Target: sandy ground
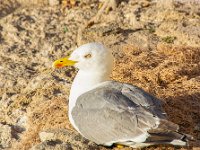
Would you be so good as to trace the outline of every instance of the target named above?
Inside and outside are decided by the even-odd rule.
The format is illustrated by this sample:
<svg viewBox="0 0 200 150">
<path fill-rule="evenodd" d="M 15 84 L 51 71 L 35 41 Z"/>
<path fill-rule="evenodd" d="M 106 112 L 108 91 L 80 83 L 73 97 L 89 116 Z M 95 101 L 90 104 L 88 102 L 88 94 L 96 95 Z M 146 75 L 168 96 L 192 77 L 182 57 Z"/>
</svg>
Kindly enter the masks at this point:
<svg viewBox="0 0 200 150">
<path fill-rule="evenodd" d="M 53 130 L 64 129 L 76 134 L 68 120 L 67 112 L 68 98 L 70 86 L 76 71 L 73 67 L 60 70 L 53 70 L 51 67 L 53 61 L 59 58 L 70 54 L 71 51 L 76 48 L 78 29 L 98 12 L 101 5 L 98 0 L 86 1 L 79 1 L 74 5 L 64 7 L 62 4 L 57 6 L 49 6 L 38 1 L 38 5 L 31 5 L 27 3 L 11 1 L 1 2 L 0 12 L 0 123 L 2 127 L 7 127 L 10 131 L 12 136 L 8 136 L 8 140 L 2 140 L 0 144 L 0 148 L 9 149 L 28 149 L 40 143 L 39 133 L 46 130 Z M 83 31 L 82 39 L 82 43 L 96 41 L 104 43 L 108 48 L 112 49 L 115 57 L 115 67 L 111 76 L 115 80 L 134 84 L 144 89 L 154 95 L 162 99 L 165 103 L 164 107 L 168 115 L 170 120 L 180 125 L 180 130 L 195 137 L 196 141 L 192 142 L 190 148 L 200 149 L 200 64 L 200 2 L 193 0 L 192 2 L 186 1 L 148 1 L 131 0 L 120 2 L 117 8 L 113 10 L 104 12 L 98 22 Z M 105 148 L 82 142 L 77 143 L 73 138 L 70 142 L 73 149 L 105 149 Z M 155 149 L 178 149 L 171 146 L 158 146 L 147 148 L 148 150 Z M 2 136 L 4 131 L 0 131 L 0 136 Z"/>
</svg>

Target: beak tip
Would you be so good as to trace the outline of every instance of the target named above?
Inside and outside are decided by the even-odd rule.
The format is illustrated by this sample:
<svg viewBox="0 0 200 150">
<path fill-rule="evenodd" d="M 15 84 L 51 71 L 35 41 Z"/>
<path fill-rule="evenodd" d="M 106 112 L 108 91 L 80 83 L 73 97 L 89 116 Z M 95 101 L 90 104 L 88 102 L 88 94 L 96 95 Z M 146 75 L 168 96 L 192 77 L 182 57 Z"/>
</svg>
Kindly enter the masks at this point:
<svg viewBox="0 0 200 150">
<path fill-rule="evenodd" d="M 76 63 L 78 62 L 76 61 L 70 60 L 67 58 L 62 58 L 60 59 L 59 59 L 53 62 L 52 67 L 57 69 L 60 68 L 67 66 L 72 66 Z"/>
</svg>

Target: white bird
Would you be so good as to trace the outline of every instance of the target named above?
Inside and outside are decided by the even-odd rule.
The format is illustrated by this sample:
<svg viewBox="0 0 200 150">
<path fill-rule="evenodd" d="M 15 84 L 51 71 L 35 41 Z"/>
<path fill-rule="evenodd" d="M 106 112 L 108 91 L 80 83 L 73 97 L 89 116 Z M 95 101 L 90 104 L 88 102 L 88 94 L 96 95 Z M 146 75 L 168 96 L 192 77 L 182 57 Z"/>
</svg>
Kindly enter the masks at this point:
<svg viewBox="0 0 200 150">
<path fill-rule="evenodd" d="M 76 130 L 84 137 L 100 145 L 109 146 L 116 144 L 129 146 L 135 148 L 158 144 L 168 144 L 185 146 L 190 136 L 179 132 L 179 126 L 167 120 L 166 115 L 162 108 L 162 101 L 154 97 L 136 86 L 128 84 L 112 81 L 109 77 L 113 67 L 113 57 L 111 51 L 103 45 L 99 43 L 90 43 L 83 45 L 73 51 L 69 58 L 61 58 L 53 63 L 54 68 L 60 68 L 66 66 L 70 66 L 75 65 L 79 70 L 72 84 L 69 99 L 69 120 Z"/>
</svg>

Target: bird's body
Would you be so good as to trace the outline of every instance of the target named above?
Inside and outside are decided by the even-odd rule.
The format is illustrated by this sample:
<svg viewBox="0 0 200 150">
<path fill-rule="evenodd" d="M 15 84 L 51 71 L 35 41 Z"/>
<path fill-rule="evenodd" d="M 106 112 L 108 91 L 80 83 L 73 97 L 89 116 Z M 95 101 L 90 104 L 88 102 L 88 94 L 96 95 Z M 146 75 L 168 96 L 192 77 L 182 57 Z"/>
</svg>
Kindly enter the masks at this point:
<svg viewBox="0 0 200 150">
<path fill-rule="evenodd" d="M 110 146 L 116 143 L 133 147 L 143 147 L 156 144 L 161 144 L 186 145 L 187 136 L 178 132 L 179 126 L 167 120 L 166 115 L 162 108 L 162 101 L 156 98 L 139 88 L 132 85 L 109 80 L 109 76 L 112 70 L 113 64 L 113 58 L 111 52 L 101 44 L 97 43 L 90 43 L 82 46 L 75 50 L 71 55 L 69 59 L 74 62 L 75 66 L 80 69 L 72 84 L 69 100 L 69 119 L 72 124 L 79 133 L 88 139 L 100 145 Z M 58 64 L 62 61 L 59 61 L 54 64 L 55 67 Z"/>
</svg>

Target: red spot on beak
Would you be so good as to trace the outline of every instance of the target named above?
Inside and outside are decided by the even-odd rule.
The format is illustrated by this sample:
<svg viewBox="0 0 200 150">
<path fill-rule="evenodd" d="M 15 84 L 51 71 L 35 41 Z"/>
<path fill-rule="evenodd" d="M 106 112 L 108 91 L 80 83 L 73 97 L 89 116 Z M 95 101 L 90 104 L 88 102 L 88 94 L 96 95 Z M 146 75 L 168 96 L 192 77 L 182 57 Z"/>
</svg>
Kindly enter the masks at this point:
<svg viewBox="0 0 200 150">
<path fill-rule="evenodd" d="M 59 68 L 63 66 L 63 64 L 57 64 L 56 67 Z"/>
</svg>

